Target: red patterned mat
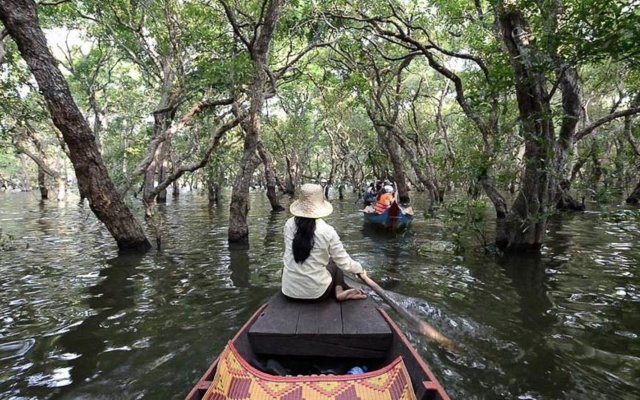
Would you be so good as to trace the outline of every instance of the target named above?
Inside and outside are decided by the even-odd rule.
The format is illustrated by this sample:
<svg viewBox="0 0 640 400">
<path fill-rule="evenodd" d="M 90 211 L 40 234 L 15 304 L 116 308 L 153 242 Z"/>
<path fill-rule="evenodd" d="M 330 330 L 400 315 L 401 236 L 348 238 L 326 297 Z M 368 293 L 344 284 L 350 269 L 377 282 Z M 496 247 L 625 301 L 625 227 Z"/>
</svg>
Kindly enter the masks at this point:
<svg viewBox="0 0 640 400">
<path fill-rule="evenodd" d="M 205 400 L 221 400 L 226 399 L 240 400 L 244 399 L 259 400 L 371 400 L 404 400 L 415 399 L 409 376 L 401 357 L 397 358 L 389 365 L 381 369 L 358 375 L 316 376 L 306 376 L 284 377 L 269 375 L 254 368 L 239 355 L 233 344 L 230 341 L 220 358 L 214 380 L 203 398 Z"/>
</svg>

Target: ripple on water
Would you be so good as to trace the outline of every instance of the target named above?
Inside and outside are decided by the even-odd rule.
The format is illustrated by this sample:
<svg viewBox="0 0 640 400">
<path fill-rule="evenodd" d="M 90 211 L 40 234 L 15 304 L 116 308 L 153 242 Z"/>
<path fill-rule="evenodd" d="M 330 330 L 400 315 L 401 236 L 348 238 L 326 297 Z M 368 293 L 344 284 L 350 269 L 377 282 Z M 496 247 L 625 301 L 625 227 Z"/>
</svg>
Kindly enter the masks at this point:
<svg viewBox="0 0 640 400">
<path fill-rule="evenodd" d="M 28 338 L 28 339 L 3 343 L 0 340 L 0 360 L 7 360 L 13 358 L 17 358 L 25 356 L 34 346 L 37 341 L 33 338 Z"/>
<path fill-rule="evenodd" d="M 50 388 L 54 388 L 66 386 L 72 383 L 71 374 L 70 372 L 72 368 L 70 367 L 65 367 L 63 368 L 55 368 L 51 374 L 39 374 L 33 375 L 28 377 L 27 381 L 28 386 L 33 387 L 37 387 L 41 386 Z"/>
</svg>

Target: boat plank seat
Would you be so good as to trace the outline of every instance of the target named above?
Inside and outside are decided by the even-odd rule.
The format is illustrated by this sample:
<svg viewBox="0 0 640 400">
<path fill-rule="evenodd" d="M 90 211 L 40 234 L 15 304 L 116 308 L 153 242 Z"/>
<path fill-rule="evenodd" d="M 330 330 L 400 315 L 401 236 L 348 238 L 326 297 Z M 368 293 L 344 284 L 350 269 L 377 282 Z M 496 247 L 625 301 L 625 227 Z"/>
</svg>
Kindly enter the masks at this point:
<svg viewBox="0 0 640 400">
<path fill-rule="evenodd" d="M 391 329 L 377 309 L 375 303 L 370 299 L 346 301 L 341 303 L 332 298 L 319 302 L 310 303 L 290 301 L 280 293 L 272 298 L 266 307 L 249 329 L 248 336 L 253 351 L 258 354 L 300 356 L 348 357 L 361 358 L 383 358 L 391 345 L 393 336 Z"/>
</svg>

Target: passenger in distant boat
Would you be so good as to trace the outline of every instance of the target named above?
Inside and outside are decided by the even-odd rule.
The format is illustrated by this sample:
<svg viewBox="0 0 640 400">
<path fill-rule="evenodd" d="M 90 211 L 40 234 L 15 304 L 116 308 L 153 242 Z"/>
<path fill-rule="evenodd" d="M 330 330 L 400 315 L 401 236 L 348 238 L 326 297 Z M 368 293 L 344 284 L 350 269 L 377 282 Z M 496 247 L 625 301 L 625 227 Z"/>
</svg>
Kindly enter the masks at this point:
<svg viewBox="0 0 640 400">
<path fill-rule="evenodd" d="M 371 182 L 363 195 L 363 199 L 365 206 L 367 206 L 373 203 L 376 199 L 376 194 L 375 183 Z"/>
<path fill-rule="evenodd" d="M 331 214 L 333 210 L 332 205 L 324 199 L 323 188 L 316 184 L 306 184 L 301 187 L 300 198 L 291 204 L 290 211 L 294 216 L 286 222 L 284 230 L 285 249 L 283 257 L 282 292 L 288 298 L 307 301 L 321 301 L 333 295 L 339 301 L 367 298 L 361 289 L 351 288 L 345 284 L 343 270 L 359 275 L 366 273 L 361 264 L 353 260 L 345 250 L 337 233 L 333 227 L 325 222 L 322 218 Z"/>
<path fill-rule="evenodd" d="M 379 195 L 374 208 L 375 212 L 379 214 L 383 213 L 390 207 L 394 200 L 394 194 L 393 196 L 394 188 L 390 185 L 385 185 L 383 188 L 383 193 Z"/>
</svg>

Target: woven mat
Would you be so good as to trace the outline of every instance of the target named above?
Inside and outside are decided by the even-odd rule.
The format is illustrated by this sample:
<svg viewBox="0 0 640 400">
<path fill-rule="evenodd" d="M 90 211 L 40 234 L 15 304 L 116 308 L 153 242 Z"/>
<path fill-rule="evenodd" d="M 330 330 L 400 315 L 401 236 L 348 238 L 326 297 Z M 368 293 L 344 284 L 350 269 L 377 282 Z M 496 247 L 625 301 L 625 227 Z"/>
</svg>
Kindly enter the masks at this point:
<svg viewBox="0 0 640 400">
<path fill-rule="evenodd" d="M 256 369 L 240 356 L 233 344 L 229 342 L 220 358 L 214 380 L 203 398 L 205 400 L 241 399 L 262 400 L 387 400 L 406 400 L 415 399 L 409 376 L 400 356 L 389 365 L 381 369 L 358 375 L 314 376 L 283 377 L 270 375 Z"/>
</svg>

